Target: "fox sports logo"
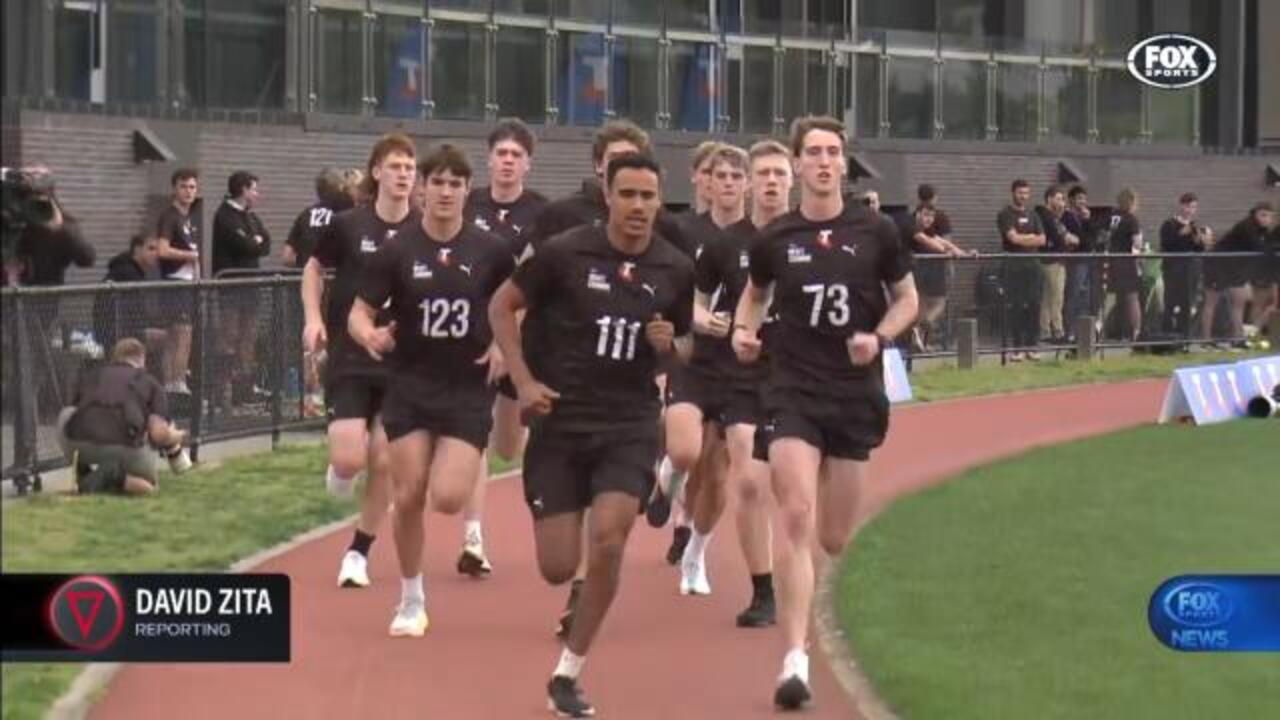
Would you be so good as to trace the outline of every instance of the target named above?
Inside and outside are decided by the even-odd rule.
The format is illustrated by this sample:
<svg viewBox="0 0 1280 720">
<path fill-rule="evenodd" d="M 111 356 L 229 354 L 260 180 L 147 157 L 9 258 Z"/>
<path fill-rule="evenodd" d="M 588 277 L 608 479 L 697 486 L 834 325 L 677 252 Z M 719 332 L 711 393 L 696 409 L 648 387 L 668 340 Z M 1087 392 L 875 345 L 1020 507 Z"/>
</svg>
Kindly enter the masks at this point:
<svg viewBox="0 0 1280 720">
<path fill-rule="evenodd" d="M 1191 87 L 1207 80 L 1216 69 L 1217 59 L 1214 50 L 1206 43 L 1194 37 L 1180 34 L 1163 34 L 1150 37 L 1136 44 L 1128 53 L 1127 62 L 1130 73 L 1139 81 L 1158 88 L 1174 89 Z"/>
<path fill-rule="evenodd" d="M 1230 594 L 1221 586 L 1207 582 L 1191 582 L 1174 586 L 1165 595 L 1163 605 L 1166 616 L 1176 624 L 1186 627 L 1196 627 L 1207 628 L 1223 625 L 1231 619 L 1235 611 L 1235 605 Z"/>
</svg>

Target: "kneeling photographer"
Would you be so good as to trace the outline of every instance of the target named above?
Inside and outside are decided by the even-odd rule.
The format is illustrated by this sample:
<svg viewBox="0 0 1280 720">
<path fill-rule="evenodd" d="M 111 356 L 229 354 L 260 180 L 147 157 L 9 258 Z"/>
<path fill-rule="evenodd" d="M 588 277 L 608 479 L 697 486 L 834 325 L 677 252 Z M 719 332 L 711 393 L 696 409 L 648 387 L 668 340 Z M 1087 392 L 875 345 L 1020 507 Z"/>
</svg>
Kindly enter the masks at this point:
<svg viewBox="0 0 1280 720">
<path fill-rule="evenodd" d="M 179 474 L 192 466 L 183 444 L 187 434 L 173 426 L 167 418 L 166 396 L 158 381 L 145 370 L 146 349 L 140 340 L 125 337 L 114 345 L 110 362 L 86 374 L 74 400 L 74 407 L 64 408 L 58 420 L 58 438 L 64 453 L 72 463 L 79 493 L 119 493 L 143 495 L 153 492 L 158 485 L 156 449 L 168 459 L 172 470 Z"/>
<path fill-rule="evenodd" d="M 78 222 L 63 210 L 55 192 L 53 179 L 47 168 L 38 166 L 20 170 L 4 169 L 0 181 L 2 196 L 0 204 L 3 226 L 3 253 L 6 285 L 52 286 L 63 285 L 67 268 L 74 264 L 80 267 L 91 267 L 95 260 L 95 251 L 82 235 Z"/>
</svg>

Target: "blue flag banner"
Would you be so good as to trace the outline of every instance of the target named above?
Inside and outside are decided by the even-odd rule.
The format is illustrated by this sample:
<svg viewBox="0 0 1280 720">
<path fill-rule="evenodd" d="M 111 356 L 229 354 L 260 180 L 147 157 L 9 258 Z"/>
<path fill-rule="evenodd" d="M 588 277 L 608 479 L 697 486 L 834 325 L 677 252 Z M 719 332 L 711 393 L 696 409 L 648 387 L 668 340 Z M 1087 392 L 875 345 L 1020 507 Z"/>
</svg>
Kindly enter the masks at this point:
<svg viewBox="0 0 1280 720">
<path fill-rule="evenodd" d="M 913 396 L 907 370 L 900 351 L 894 347 L 885 352 L 882 360 L 885 390 L 890 403 L 899 403 L 911 401 Z"/>
<path fill-rule="evenodd" d="M 603 35 L 595 34 L 568 34 L 568 53 L 569 60 L 564 81 L 561 85 L 559 103 L 562 110 L 564 123 L 572 125 L 598 125 L 603 122 L 606 100 L 606 70 L 608 66 Z M 614 80 L 618 82 L 622 63 L 618 62 L 614 70 Z"/>
<path fill-rule="evenodd" d="M 408 118 L 417 117 L 422 111 L 422 97 L 423 79 L 421 34 L 416 28 L 404 33 L 396 48 L 393 61 L 387 72 L 383 113 L 391 116 Z"/>
<path fill-rule="evenodd" d="M 1199 425 L 1218 423 L 1245 417 L 1249 401 L 1259 395 L 1269 395 L 1280 380 L 1280 356 L 1269 356 L 1236 363 L 1184 368 L 1176 370 L 1168 388 L 1158 420 L 1161 424 L 1189 418 Z"/>
</svg>

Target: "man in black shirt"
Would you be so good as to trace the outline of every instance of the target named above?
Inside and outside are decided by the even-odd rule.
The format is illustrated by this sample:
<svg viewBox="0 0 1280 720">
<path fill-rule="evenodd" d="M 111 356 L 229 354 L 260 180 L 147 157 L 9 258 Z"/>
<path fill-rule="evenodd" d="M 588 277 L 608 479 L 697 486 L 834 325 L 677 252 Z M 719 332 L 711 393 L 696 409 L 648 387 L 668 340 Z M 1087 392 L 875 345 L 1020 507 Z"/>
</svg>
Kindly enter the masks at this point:
<svg viewBox="0 0 1280 720">
<path fill-rule="evenodd" d="M 1161 267 L 1164 288 L 1164 306 L 1163 329 L 1167 332 L 1187 337 L 1191 327 L 1191 317 L 1195 300 L 1198 264 L 1189 259 L 1164 258 Z M 1160 253 L 1200 253 L 1205 251 L 1209 243 L 1209 228 L 1197 221 L 1198 209 L 1198 198 L 1194 193 L 1186 192 L 1179 199 L 1179 212 L 1160 226 Z"/>
<path fill-rule="evenodd" d="M 807 655 L 808 625 L 815 584 L 811 546 L 816 536 L 828 554 L 840 554 L 854 531 L 857 486 L 865 481 L 867 459 L 887 432 L 889 407 L 883 384 L 882 351 L 915 321 L 918 301 L 911 270 L 911 259 L 892 221 L 860 204 L 845 204 L 841 191 L 847 163 L 844 124 L 830 117 L 805 117 L 792 124 L 792 150 L 801 184 L 801 207 L 768 225 L 749 253 L 750 277 L 736 312 L 732 346 L 741 361 L 755 361 L 761 348 L 759 333 L 770 296 L 778 317 L 770 343 L 771 369 L 764 402 L 768 420 L 763 428 L 782 525 L 779 545 L 780 621 L 788 649 L 773 700 L 779 708 L 800 709 L 810 698 Z M 819 488 L 819 472 L 825 463 L 826 475 Z"/>
<path fill-rule="evenodd" d="M 1006 280 L 1006 304 L 1008 308 L 1008 322 L 1009 340 L 1017 350 L 1009 355 L 1010 361 L 1039 360 L 1039 354 L 1031 349 L 1038 344 L 1041 273 L 1040 264 L 1029 259 L 1023 260 L 1010 259 L 1005 262 L 1004 276 Z M 1011 184 L 1012 203 L 997 215 L 997 225 L 1005 253 L 1026 254 L 1042 251 L 1046 244 L 1046 238 L 1038 216 L 1029 207 L 1031 193 L 1030 184 L 1021 178 Z"/>
<path fill-rule="evenodd" d="M 314 354 L 327 344 L 326 391 L 329 419 L 328 433 L 330 462 L 326 483 L 331 493 L 349 495 L 358 473 L 369 470 L 360 518 L 341 566 L 338 582 L 343 588 L 368 586 L 367 556 L 390 499 L 390 474 L 387 441 L 381 415 L 386 389 L 385 365 L 373 359 L 348 333 L 347 324 L 363 268 L 379 247 L 402 231 L 420 225 L 421 213 L 410 207 L 409 199 L 416 176 L 414 142 L 404 135 L 392 134 L 382 137 L 372 148 L 365 180 L 374 200 L 337 215 L 304 270 L 301 290 L 306 322 L 303 337 L 304 350 Z M 321 305 L 325 267 L 337 271 L 328 297 L 327 316 L 322 318 Z"/>
<path fill-rule="evenodd" d="M 1106 271 L 1108 293 L 1114 295 L 1115 305 L 1120 308 L 1124 320 L 1123 338 L 1132 341 L 1138 339 L 1142 329 L 1141 279 L 1136 256 L 1142 253 L 1144 246 L 1143 234 L 1136 214 L 1140 200 L 1132 189 L 1124 188 L 1117 195 L 1116 208 L 1108 222 L 1109 231 L 1107 253 L 1118 257 L 1108 259 Z"/>
<path fill-rule="evenodd" d="M 311 257 L 321 235 L 325 233 L 335 215 L 352 207 L 352 199 L 345 189 L 342 173 L 333 168 L 325 168 L 317 175 L 315 183 L 317 200 L 298 215 L 283 246 L 281 260 L 286 267 L 304 268 Z"/>
<path fill-rule="evenodd" d="M 560 584 L 572 579 L 580 563 L 585 510 L 590 509 L 591 517 L 586 578 L 561 657 L 548 686 L 550 707 L 563 717 L 590 717 L 595 711 L 581 696 L 576 682 L 586 654 L 616 593 L 626 542 L 635 517 L 652 490 L 658 445 L 657 422 L 661 405 L 655 380 L 662 359 L 674 353 L 686 359 L 690 352 L 694 282 L 692 260 L 653 232 L 661 202 L 659 166 L 645 155 L 629 154 L 611 159 L 606 174 L 608 221 L 604 226 L 582 227 L 542 245 L 497 292 L 489 308 L 493 329 L 519 395 L 522 414 L 530 420 L 531 430 L 524 466 L 525 497 L 531 509 L 540 570 L 549 583 Z M 517 313 L 527 307 L 529 317 L 555 333 L 556 342 L 539 348 L 542 355 L 531 368 L 521 342 Z"/>
<path fill-rule="evenodd" d="M 258 269 L 261 257 L 269 255 L 271 244 L 270 234 L 254 210 L 260 200 L 258 177 L 246 171 L 236 171 L 228 178 L 228 195 L 215 213 L 213 221 L 213 272 L 216 277 L 223 273 Z M 255 288 L 225 288 L 220 292 L 221 332 L 226 354 L 232 359 L 233 368 L 229 379 L 235 403 L 264 399 L 266 393 L 259 389 L 255 381 L 256 367 L 255 358 L 258 333 L 258 314 L 260 295 Z"/>
<path fill-rule="evenodd" d="M 1066 295 L 1064 303 L 1064 315 L 1069 339 L 1074 340 L 1074 325 L 1076 318 L 1096 314 L 1093 296 L 1100 279 L 1096 283 L 1093 279 L 1095 266 L 1089 259 L 1081 259 L 1068 262 L 1068 275 Z M 1067 193 L 1067 209 L 1062 218 L 1063 224 L 1067 231 L 1079 239 L 1079 244 L 1074 250 L 1078 253 L 1094 253 L 1094 224 L 1088 202 L 1087 188 L 1074 184 Z"/>
<path fill-rule="evenodd" d="M 541 194 L 525 187 L 525 179 L 529 172 L 535 143 L 533 134 L 520 119 L 504 119 L 495 126 L 488 136 L 488 161 L 490 185 L 472 188 L 466 200 L 465 222 L 502 240 L 513 258 L 523 258 L 528 250 L 524 235 L 548 201 Z M 463 513 L 463 548 L 457 563 L 458 572 L 475 577 L 485 577 L 493 571 L 484 550 L 482 524 L 485 487 L 488 477 L 487 463 L 481 463 L 482 474 Z M 520 422 L 514 390 L 508 382 L 501 385 L 494 409 L 493 449 L 503 460 L 511 460 L 521 454 L 526 432 Z"/>
<path fill-rule="evenodd" d="M 1211 255 L 1206 258 L 1204 306 L 1202 310 L 1202 336 L 1211 341 L 1216 306 L 1221 292 L 1227 292 L 1231 312 L 1230 335 L 1234 342 L 1243 344 L 1245 307 L 1250 297 L 1248 285 L 1252 283 L 1255 289 L 1262 288 L 1265 292 L 1259 300 L 1260 318 L 1265 321 L 1270 313 L 1268 303 L 1272 283 L 1276 280 L 1270 271 L 1274 266 L 1264 258 L 1215 258 Z M 1259 202 L 1252 207 L 1248 216 L 1238 222 L 1213 245 L 1213 251 L 1227 253 L 1261 253 L 1267 246 L 1267 236 L 1275 224 L 1275 210 L 1269 202 Z"/>
<path fill-rule="evenodd" d="M 454 146 L 443 143 L 423 159 L 419 167 L 419 182 L 424 184 L 426 213 L 422 225 L 407 227 L 381 246 L 365 269 L 349 319 L 351 337 L 378 361 L 387 356 L 388 380 L 383 412 L 395 488 L 394 531 L 402 581 L 401 601 L 389 630 L 392 636 L 422 637 L 428 625 L 421 569 L 424 538 L 423 519 L 429 487 L 436 510 L 455 515 L 473 493 L 492 423 L 493 386 L 503 371 L 501 353 L 493 347 L 486 313 L 492 294 L 514 269 L 515 261 L 504 242 L 464 221 L 463 211 L 472 172 L 466 156 Z M 392 322 L 379 327 L 376 317 L 384 306 Z"/>
<path fill-rule="evenodd" d="M 199 230 L 192 218 L 199 192 L 198 173 L 195 169 L 182 168 L 175 171 L 171 177 L 173 195 L 171 204 L 164 209 L 157 220 L 156 234 L 160 243 L 159 254 L 161 271 L 165 278 L 178 281 L 195 281 L 199 276 L 200 248 Z M 168 364 L 162 378 L 166 392 L 187 395 L 191 394 L 186 379 L 189 366 L 192 338 L 191 318 L 195 300 L 194 294 L 169 293 L 165 296 L 174 306 L 172 312 L 174 323 L 170 329 L 170 348 L 167 354 Z"/>
<path fill-rule="evenodd" d="M 1039 317 L 1039 329 L 1041 341 L 1053 344 L 1064 344 L 1067 336 L 1064 325 L 1064 310 L 1067 269 L 1063 259 L 1046 259 L 1042 266 L 1043 278 Z M 1045 252 L 1059 254 L 1075 251 L 1080 245 L 1079 237 L 1070 232 L 1066 226 L 1066 196 L 1061 187 L 1055 185 L 1047 188 L 1044 194 L 1044 204 L 1035 208 L 1046 239 Z"/>
</svg>

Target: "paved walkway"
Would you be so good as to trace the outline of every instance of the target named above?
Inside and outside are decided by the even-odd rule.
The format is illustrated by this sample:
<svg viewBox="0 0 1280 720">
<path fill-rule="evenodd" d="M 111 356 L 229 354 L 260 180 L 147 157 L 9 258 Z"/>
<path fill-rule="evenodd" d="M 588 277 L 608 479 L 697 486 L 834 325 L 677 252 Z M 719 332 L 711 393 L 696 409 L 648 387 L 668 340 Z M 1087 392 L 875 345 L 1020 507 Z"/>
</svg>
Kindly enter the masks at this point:
<svg viewBox="0 0 1280 720">
<path fill-rule="evenodd" d="M 385 635 L 399 591 L 389 527 L 374 546 L 371 570 L 375 585 L 366 591 L 338 590 L 334 585 L 338 561 L 349 535 L 345 530 L 301 546 L 266 563 L 260 570 L 290 573 L 293 584 L 293 662 L 287 665 L 133 665 L 122 669 L 92 714 L 96 718 L 270 718 L 482 719 L 547 717 L 543 688 L 560 650 L 551 630 L 566 593 L 546 585 L 535 570 L 530 519 L 516 482 L 499 482 L 490 490 L 486 534 L 496 574 L 484 583 L 463 579 L 452 572 L 460 535 L 460 520 L 434 515 L 428 519 L 427 588 L 432 627 L 422 640 L 392 640 Z M 662 560 L 670 532 L 656 532 L 639 523 L 631 539 L 621 592 L 586 666 L 582 683 L 603 718 L 682 720 L 774 717 L 770 699 L 783 648 L 777 630 L 737 630 L 732 618 L 749 600 L 749 584 L 730 522 L 722 522 L 709 555 L 713 596 L 687 599 L 677 594 L 677 573 Z M 1145 381 L 918 405 L 895 410 L 889 442 L 874 459 L 865 519 L 896 497 L 970 467 L 1040 445 L 1057 443 L 1154 421 L 1165 382 Z M 804 718 L 850 719 L 858 714 L 816 649 L 812 671 L 816 703 Z"/>
</svg>

